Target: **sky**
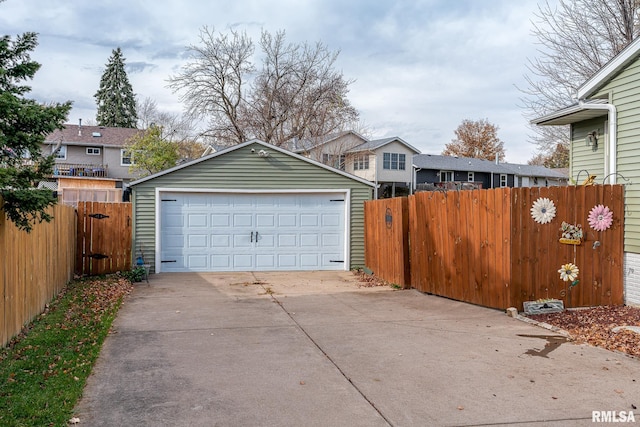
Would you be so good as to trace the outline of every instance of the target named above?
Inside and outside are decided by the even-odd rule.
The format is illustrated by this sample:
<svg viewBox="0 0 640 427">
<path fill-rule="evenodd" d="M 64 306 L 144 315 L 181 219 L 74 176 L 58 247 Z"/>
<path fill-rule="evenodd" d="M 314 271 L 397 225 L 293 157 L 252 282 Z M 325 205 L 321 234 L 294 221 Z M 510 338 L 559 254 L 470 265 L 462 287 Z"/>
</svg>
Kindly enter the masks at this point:
<svg viewBox="0 0 640 427">
<path fill-rule="evenodd" d="M 0 34 L 14 37 L 25 32 L 37 32 L 39 44 L 30 57 L 42 65 L 31 83 L 32 90 L 26 97 L 45 103 L 74 101 L 67 123 L 95 124 L 96 106 L 94 97 L 112 50 L 122 48 L 130 82 L 138 99 L 154 99 L 159 110 L 174 113 L 183 112 L 179 96 L 167 87 L 170 76 L 176 76 L 187 60 L 187 46 L 199 44 L 200 31 L 205 27 L 224 33 L 232 29 L 246 32 L 258 44 L 261 31 L 285 31 L 287 41 L 294 43 L 323 43 L 331 50 L 340 52 L 335 66 L 351 83 L 349 96 L 371 138 L 399 137 L 425 154 L 439 154 L 455 136 L 454 131 L 465 120 L 486 120 L 499 127 L 498 136 L 504 143 L 507 162 L 525 163 L 535 155 L 535 146 L 529 142 L 532 134 L 521 100 L 526 83 L 527 62 L 538 55 L 535 37 L 530 33 L 539 0 L 234 0 L 6 0 L 0 2 Z"/>
</svg>

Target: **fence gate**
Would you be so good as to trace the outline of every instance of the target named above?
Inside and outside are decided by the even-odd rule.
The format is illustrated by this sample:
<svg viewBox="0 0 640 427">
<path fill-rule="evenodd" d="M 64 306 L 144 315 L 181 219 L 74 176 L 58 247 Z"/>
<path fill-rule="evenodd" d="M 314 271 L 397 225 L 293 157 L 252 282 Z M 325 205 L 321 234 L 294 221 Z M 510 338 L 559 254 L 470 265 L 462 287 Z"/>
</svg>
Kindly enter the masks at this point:
<svg viewBox="0 0 640 427">
<path fill-rule="evenodd" d="M 132 204 L 126 203 L 78 202 L 77 213 L 78 224 L 77 231 L 76 273 L 82 275 L 97 275 L 117 272 L 131 269 L 132 221 Z"/>
</svg>

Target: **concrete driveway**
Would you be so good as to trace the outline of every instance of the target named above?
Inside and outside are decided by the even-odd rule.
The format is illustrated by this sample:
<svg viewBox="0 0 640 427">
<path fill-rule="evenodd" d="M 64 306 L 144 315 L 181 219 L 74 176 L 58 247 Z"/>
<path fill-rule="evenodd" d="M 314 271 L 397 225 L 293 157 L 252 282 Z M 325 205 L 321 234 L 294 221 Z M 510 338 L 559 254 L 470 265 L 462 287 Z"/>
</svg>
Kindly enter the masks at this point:
<svg viewBox="0 0 640 427">
<path fill-rule="evenodd" d="M 640 360 L 596 348 L 568 343 L 546 330 L 510 318 L 501 312 L 423 294 L 416 291 L 358 287 L 357 279 L 349 272 L 302 273 L 162 274 L 152 276 L 150 285 L 138 284 L 117 318 L 76 411 L 83 426 L 353 426 L 592 425 L 592 411 L 632 412 L 640 424 L 640 396 Z"/>
</svg>

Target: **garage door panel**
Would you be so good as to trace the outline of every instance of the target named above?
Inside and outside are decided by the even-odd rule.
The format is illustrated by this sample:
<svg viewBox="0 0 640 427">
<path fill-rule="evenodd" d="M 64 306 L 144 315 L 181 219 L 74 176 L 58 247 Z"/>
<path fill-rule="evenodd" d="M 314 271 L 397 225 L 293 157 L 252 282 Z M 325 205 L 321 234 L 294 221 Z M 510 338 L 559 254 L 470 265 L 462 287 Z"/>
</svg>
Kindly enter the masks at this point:
<svg viewBox="0 0 640 427">
<path fill-rule="evenodd" d="M 184 216 L 180 213 L 171 213 L 166 215 L 163 221 L 163 226 L 166 227 L 177 227 L 181 228 L 184 227 Z"/>
<path fill-rule="evenodd" d="M 345 203 L 330 201 L 344 199 L 344 194 L 262 194 L 202 193 L 196 194 L 164 193 L 161 198 L 174 201 L 161 204 L 161 260 L 175 260 L 171 263 L 162 263 L 161 271 L 218 271 L 291 270 L 344 269 L 344 263 L 332 262 L 343 260 L 345 248 Z"/>
<path fill-rule="evenodd" d="M 317 214 L 301 214 L 300 217 L 300 227 L 316 227 L 321 223 Z"/>
<path fill-rule="evenodd" d="M 253 220 L 254 216 L 251 214 L 234 214 L 233 217 L 233 226 L 236 227 L 252 227 L 253 225 Z"/>
<path fill-rule="evenodd" d="M 300 237 L 300 246 L 305 248 L 312 247 L 319 247 L 319 238 L 318 234 L 301 234 Z"/>
<path fill-rule="evenodd" d="M 257 254 L 256 257 L 256 267 L 259 269 L 276 269 L 277 266 L 275 261 L 277 257 L 273 254 Z"/>
<path fill-rule="evenodd" d="M 300 264 L 302 268 L 311 269 L 319 269 L 320 267 L 320 256 L 317 254 L 301 254 L 300 257 Z"/>
<path fill-rule="evenodd" d="M 235 269 L 250 269 L 254 268 L 253 255 L 247 254 L 236 254 L 232 256 L 233 260 L 233 265 L 231 266 Z"/>
<path fill-rule="evenodd" d="M 196 248 L 203 248 L 203 249 L 208 247 L 208 240 L 209 240 L 207 235 L 189 235 L 187 239 L 187 243 L 189 248 L 191 249 Z"/>
<path fill-rule="evenodd" d="M 187 219 L 188 217 L 187 225 L 189 228 L 193 228 L 197 227 L 204 228 L 208 227 L 208 215 L 204 214 L 188 214 Z"/>
<path fill-rule="evenodd" d="M 278 214 L 278 224 L 276 224 L 280 227 L 296 227 L 298 222 L 297 221 L 297 215 L 295 214 Z"/>
<path fill-rule="evenodd" d="M 262 248 L 274 248 L 276 247 L 275 236 L 274 234 L 266 233 L 260 233 L 256 238 L 256 246 Z"/>
<path fill-rule="evenodd" d="M 257 214 L 256 217 L 256 227 L 262 228 L 265 227 L 274 227 L 275 225 L 275 215 L 273 214 Z"/>
<path fill-rule="evenodd" d="M 215 235 L 211 236 L 211 246 L 214 248 L 228 248 L 230 245 L 231 239 L 231 235 L 227 234 L 225 235 Z"/>
<path fill-rule="evenodd" d="M 296 234 L 284 234 L 280 233 L 278 236 L 278 246 L 283 248 L 290 247 L 296 247 L 297 245 L 297 241 Z"/>
<path fill-rule="evenodd" d="M 192 254 L 187 257 L 187 264 L 189 269 L 200 270 L 208 268 L 208 256 L 205 254 Z"/>
<path fill-rule="evenodd" d="M 212 214 L 211 217 L 211 226 L 215 228 L 216 227 L 229 227 L 231 224 L 231 218 L 229 214 Z"/>
<path fill-rule="evenodd" d="M 232 270 L 231 258 L 229 255 L 221 254 L 217 254 L 215 255 L 211 255 L 211 265 L 212 269 L 225 270 Z"/>
</svg>

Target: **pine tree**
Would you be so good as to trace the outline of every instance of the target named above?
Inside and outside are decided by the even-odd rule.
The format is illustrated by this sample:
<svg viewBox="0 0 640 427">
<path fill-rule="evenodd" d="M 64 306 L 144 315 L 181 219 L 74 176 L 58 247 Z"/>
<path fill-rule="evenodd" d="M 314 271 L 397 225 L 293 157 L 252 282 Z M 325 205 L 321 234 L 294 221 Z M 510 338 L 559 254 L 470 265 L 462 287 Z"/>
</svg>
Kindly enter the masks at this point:
<svg viewBox="0 0 640 427">
<path fill-rule="evenodd" d="M 100 81 L 100 87 L 94 96 L 96 100 L 98 108 L 97 113 L 97 122 L 99 126 L 115 127 L 136 128 L 137 116 L 136 109 L 135 96 L 127 75 L 125 69 L 125 59 L 119 46 L 117 49 L 113 50 Z"/>
<path fill-rule="evenodd" d="M 0 198 L 2 202 L 0 208 L 18 228 L 30 231 L 35 222 L 49 221 L 52 217 L 45 210 L 56 202 L 51 190 L 37 188 L 39 182 L 52 173 L 54 158 L 50 153 L 43 155 L 40 149 L 47 135 L 62 127 L 71 108 L 71 102 L 45 105 L 23 98 L 24 94 L 30 91 L 30 87 L 20 83 L 33 77 L 41 65 L 31 60 L 29 54 L 37 45 L 37 35 L 33 33 L 25 33 L 14 41 L 8 36 L 0 37 Z"/>
</svg>

